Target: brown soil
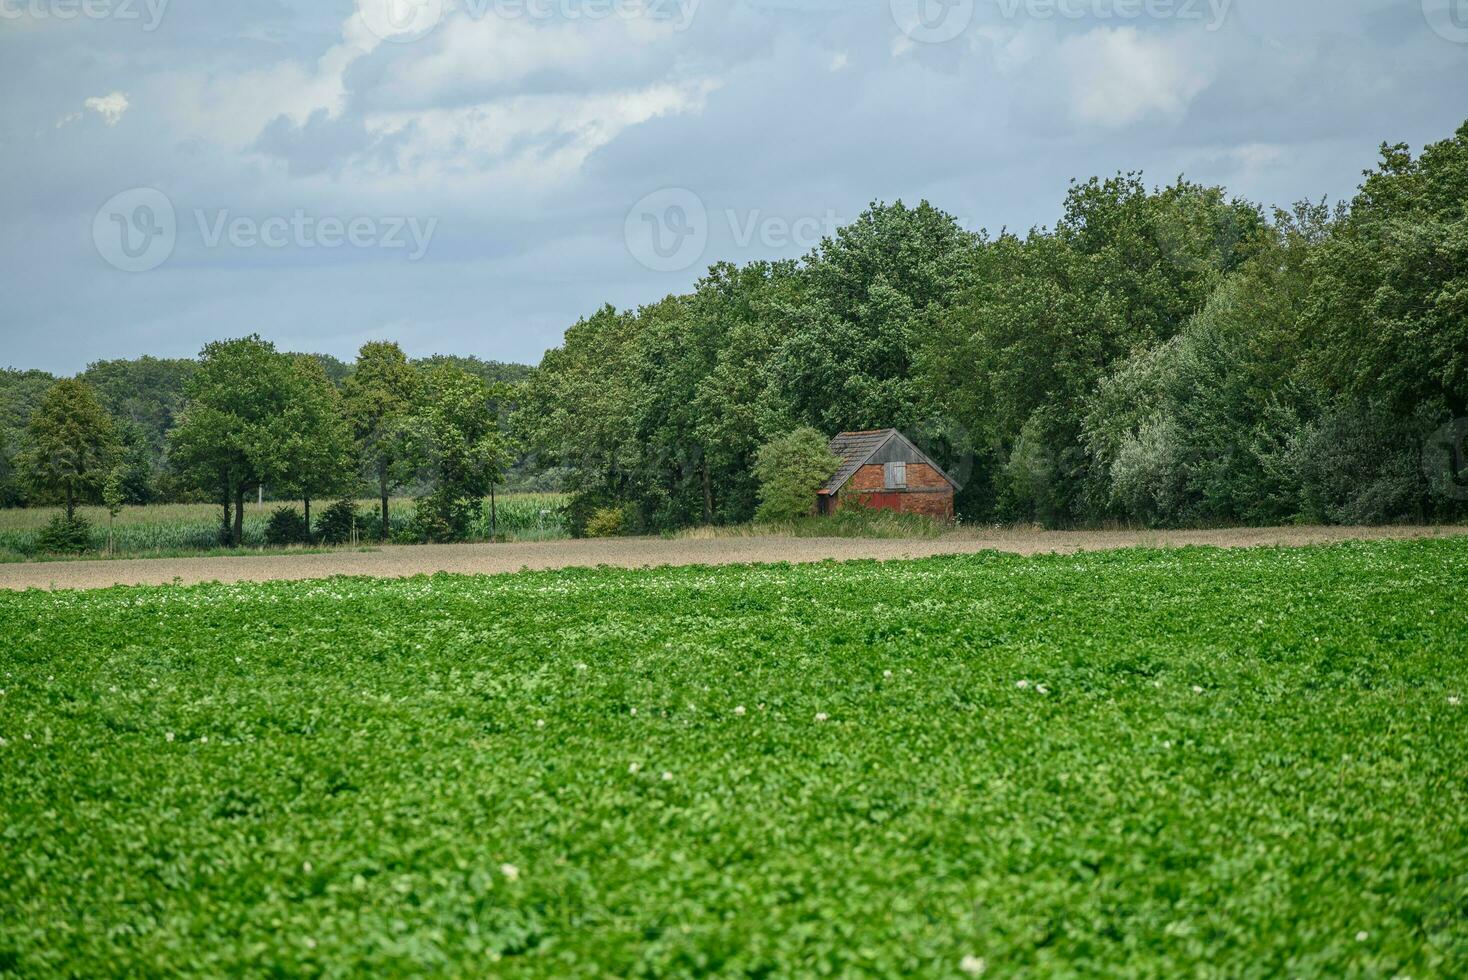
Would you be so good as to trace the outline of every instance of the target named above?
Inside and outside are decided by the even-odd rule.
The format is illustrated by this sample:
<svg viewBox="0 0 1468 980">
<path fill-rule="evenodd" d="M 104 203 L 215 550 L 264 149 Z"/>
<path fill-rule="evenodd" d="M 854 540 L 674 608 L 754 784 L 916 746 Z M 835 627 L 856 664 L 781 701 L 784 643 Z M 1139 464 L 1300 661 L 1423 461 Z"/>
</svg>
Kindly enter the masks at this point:
<svg viewBox="0 0 1468 980">
<path fill-rule="evenodd" d="M 1030 529 L 970 529 L 937 539 L 911 540 L 791 538 L 627 539 L 488 545 L 394 546 L 372 551 L 344 551 L 316 554 L 0 564 L 0 590 L 104 588 L 108 586 L 317 579 L 343 575 L 394 578 L 436 573 L 485 574 L 605 565 L 626 568 L 865 559 L 903 559 L 994 550 L 1025 555 L 1134 547 L 1305 545 L 1343 541 L 1440 537 L 1468 534 L 1468 527 L 1294 528 L 1148 532 L 1124 531 L 1049 532 Z"/>
</svg>

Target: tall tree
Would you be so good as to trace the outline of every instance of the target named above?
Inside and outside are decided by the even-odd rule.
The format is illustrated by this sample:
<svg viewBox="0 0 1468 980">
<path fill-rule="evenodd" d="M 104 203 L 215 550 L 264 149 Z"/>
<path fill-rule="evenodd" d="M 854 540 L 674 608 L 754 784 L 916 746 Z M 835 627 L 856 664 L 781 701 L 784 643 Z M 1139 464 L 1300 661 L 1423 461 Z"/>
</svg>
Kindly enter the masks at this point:
<svg viewBox="0 0 1468 980">
<path fill-rule="evenodd" d="M 406 425 L 418 400 L 421 384 L 420 376 L 397 344 L 388 342 L 369 342 L 360 349 L 354 372 L 345 384 L 345 405 L 361 463 L 379 492 L 382 536 L 386 540 L 390 531 L 389 501 L 392 491 L 402 485 L 407 475 L 408 454 Z"/>
<path fill-rule="evenodd" d="M 190 399 L 179 424 L 170 435 L 170 453 L 176 467 L 197 487 L 220 495 L 231 542 L 237 548 L 243 541 L 244 496 L 249 488 L 284 478 L 288 461 L 284 450 L 291 442 L 289 411 L 294 389 L 290 358 L 276 351 L 273 345 L 254 336 L 210 343 L 201 352 L 199 368 L 187 385 Z"/>
<path fill-rule="evenodd" d="M 118 448 L 115 426 L 89 385 L 74 379 L 63 379 L 53 384 L 31 415 L 17 465 L 27 483 L 40 494 L 60 498 L 64 504 L 67 522 L 73 521 L 78 500 L 99 491 L 109 472 Z"/>
<path fill-rule="evenodd" d="M 281 449 L 284 459 L 282 486 L 302 499 L 306 526 L 309 532 L 312 500 L 328 495 L 347 492 L 353 485 L 356 466 L 356 453 L 342 395 L 332 382 L 320 360 L 308 355 L 296 355 L 291 364 L 291 392 L 284 421 L 287 441 Z"/>
<path fill-rule="evenodd" d="M 508 454 L 494 408 L 495 392 L 481 378 L 451 365 L 443 364 L 425 371 L 419 402 L 408 422 L 407 457 L 428 492 L 419 499 L 416 518 L 420 533 L 430 540 L 462 540 L 466 535 L 476 506 L 501 478 Z"/>
</svg>

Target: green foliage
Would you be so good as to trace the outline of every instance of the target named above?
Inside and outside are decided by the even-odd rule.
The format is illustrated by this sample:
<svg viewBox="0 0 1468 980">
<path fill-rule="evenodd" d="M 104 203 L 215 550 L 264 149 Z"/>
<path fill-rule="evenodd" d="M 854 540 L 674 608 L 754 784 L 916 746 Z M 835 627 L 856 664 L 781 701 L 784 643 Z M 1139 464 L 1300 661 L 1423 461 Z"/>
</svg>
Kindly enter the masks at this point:
<svg viewBox="0 0 1468 980">
<path fill-rule="evenodd" d="M 285 409 L 284 425 L 288 435 L 280 449 L 283 459 L 280 480 L 281 489 L 307 501 L 349 491 L 355 488 L 358 463 L 350 425 L 342 397 L 316 358 L 296 356 L 291 365 L 291 394 Z"/>
<path fill-rule="evenodd" d="M 404 459 L 428 491 L 419 497 L 413 534 L 426 541 L 461 541 L 467 538 L 481 499 L 501 477 L 509 457 L 508 446 L 500 431 L 491 387 L 479 377 L 449 364 L 439 364 L 424 373 L 419 401 L 405 424 Z"/>
<path fill-rule="evenodd" d="M 605 538 L 623 536 L 627 531 L 627 522 L 626 508 L 619 506 L 598 508 L 586 522 L 585 536 L 589 538 Z"/>
<path fill-rule="evenodd" d="M 340 545 L 350 542 L 355 529 L 360 533 L 355 501 L 348 499 L 334 502 L 322 510 L 316 519 L 315 538 L 323 544 Z"/>
<path fill-rule="evenodd" d="M 766 443 L 759 451 L 755 467 L 755 475 L 759 482 L 760 504 L 755 518 L 761 522 L 787 521 L 810 515 L 815 507 L 818 489 L 833 477 L 839 468 L 839 459 L 829 450 L 827 437 L 809 427 L 796 429 Z"/>
<path fill-rule="evenodd" d="M 360 349 L 353 374 L 345 384 L 345 408 L 351 425 L 359 459 L 367 476 L 377 487 L 380 499 L 379 530 L 385 539 L 390 530 L 389 496 L 409 478 L 408 420 L 418 399 L 421 386 L 420 378 L 397 343 L 369 342 Z"/>
<path fill-rule="evenodd" d="M 309 543 L 311 538 L 310 529 L 302 513 L 292 506 L 283 506 L 275 509 L 267 520 L 265 528 L 265 540 L 268 545 L 281 546 Z"/>
<path fill-rule="evenodd" d="M 904 563 L 576 572 L 18 594 L 0 599 L 0 798 L 5 801 L 5 865 L 0 877 L 0 952 L 21 976 L 175 975 L 576 976 L 959 976 L 965 958 L 984 958 L 990 976 L 1462 976 L 1468 973 L 1468 800 L 1466 542 L 1461 539 L 1309 549 L 1133 551 L 1033 558 L 987 555 Z"/>
<path fill-rule="evenodd" d="M 52 385 L 31 414 L 24 437 L 23 448 L 16 461 L 21 476 L 34 493 L 45 499 L 63 501 L 68 522 L 73 516 L 77 503 L 97 495 L 107 477 L 119 448 L 114 424 L 98 402 L 92 389 L 82 381 L 63 379 Z"/>
<path fill-rule="evenodd" d="M 61 514 L 53 518 L 36 537 L 34 545 L 35 550 L 44 555 L 78 554 L 92 549 L 92 526 L 90 522 L 78 516 Z"/>
</svg>

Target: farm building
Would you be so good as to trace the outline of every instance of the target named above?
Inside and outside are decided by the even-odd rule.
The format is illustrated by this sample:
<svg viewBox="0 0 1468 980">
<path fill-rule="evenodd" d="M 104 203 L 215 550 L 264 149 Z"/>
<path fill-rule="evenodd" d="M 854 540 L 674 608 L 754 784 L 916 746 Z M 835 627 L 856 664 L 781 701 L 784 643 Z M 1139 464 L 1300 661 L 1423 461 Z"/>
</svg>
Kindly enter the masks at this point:
<svg viewBox="0 0 1468 980">
<path fill-rule="evenodd" d="M 834 514 L 846 502 L 859 502 L 864 507 L 925 515 L 940 520 L 953 520 L 955 493 L 962 487 L 896 429 L 840 433 L 830 442 L 830 448 L 840 461 L 840 467 L 832 478 L 818 493 L 816 511 L 820 514 Z"/>
</svg>

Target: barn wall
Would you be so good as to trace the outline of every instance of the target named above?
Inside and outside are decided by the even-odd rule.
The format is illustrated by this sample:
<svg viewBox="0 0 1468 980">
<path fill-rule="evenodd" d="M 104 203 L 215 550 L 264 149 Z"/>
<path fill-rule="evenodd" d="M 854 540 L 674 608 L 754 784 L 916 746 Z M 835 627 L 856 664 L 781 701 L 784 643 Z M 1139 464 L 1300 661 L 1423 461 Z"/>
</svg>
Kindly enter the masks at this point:
<svg viewBox="0 0 1468 980">
<path fill-rule="evenodd" d="M 908 488 L 904 491 L 888 491 L 885 487 L 885 470 L 881 464 L 871 464 L 864 466 L 856 472 L 837 498 L 837 506 L 854 495 L 861 498 L 866 506 L 906 513 L 921 514 L 937 520 L 952 520 L 954 515 L 954 496 L 952 485 L 931 466 L 925 463 L 909 463 L 907 475 Z"/>
</svg>

